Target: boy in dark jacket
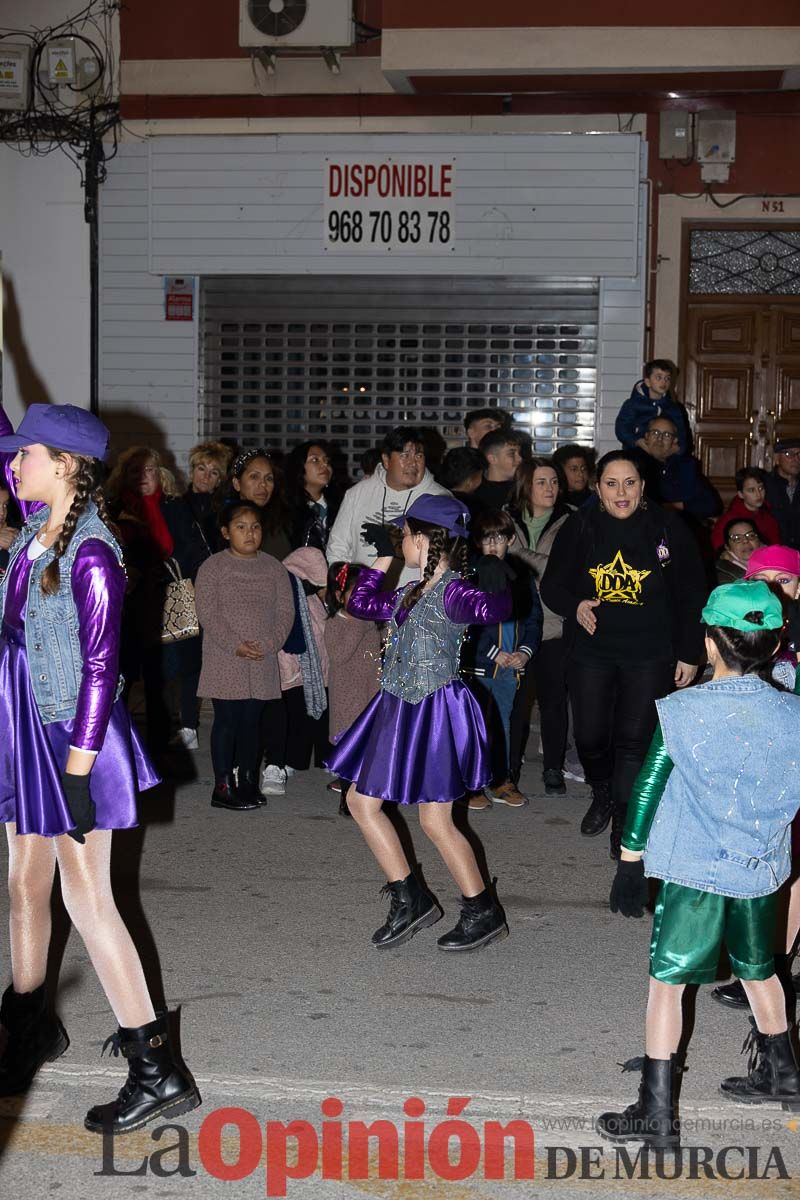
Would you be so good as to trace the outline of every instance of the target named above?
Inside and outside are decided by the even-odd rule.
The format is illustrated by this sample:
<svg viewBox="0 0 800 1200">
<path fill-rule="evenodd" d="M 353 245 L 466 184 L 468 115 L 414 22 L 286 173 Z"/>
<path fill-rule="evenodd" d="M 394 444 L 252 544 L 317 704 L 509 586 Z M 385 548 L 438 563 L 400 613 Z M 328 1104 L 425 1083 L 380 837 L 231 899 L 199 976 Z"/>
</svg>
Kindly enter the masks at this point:
<svg viewBox="0 0 800 1200">
<path fill-rule="evenodd" d="M 516 578 L 511 583 L 513 603 L 511 619 L 496 625 L 469 627 L 462 649 L 461 674 L 483 706 L 491 746 L 493 781 L 488 793 L 492 800 L 514 807 L 523 807 L 528 802 L 511 779 L 511 717 L 520 682 L 541 641 L 543 620 L 542 609 L 533 575 L 521 564 L 515 563 Z M 514 522 L 507 512 L 491 510 L 480 514 L 472 523 L 472 550 L 478 555 L 493 555 L 503 560 L 515 536 Z M 470 799 L 470 808 L 490 807 L 481 795 Z"/>
<path fill-rule="evenodd" d="M 634 385 L 630 396 L 623 404 L 616 419 L 615 434 L 624 449 L 638 448 L 647 452 L 644 436 L 652 419 L 661 416 L 673 421 L 678 433 L 678 441 L 674 451 L 685 455 L 690 449 L 689 432 L 685 409 L 675 401 L 670 392 L 672 377 L 672 364 L 667 360 L 653 359 L 645 364 L 644 377 Z"/>
</svg>

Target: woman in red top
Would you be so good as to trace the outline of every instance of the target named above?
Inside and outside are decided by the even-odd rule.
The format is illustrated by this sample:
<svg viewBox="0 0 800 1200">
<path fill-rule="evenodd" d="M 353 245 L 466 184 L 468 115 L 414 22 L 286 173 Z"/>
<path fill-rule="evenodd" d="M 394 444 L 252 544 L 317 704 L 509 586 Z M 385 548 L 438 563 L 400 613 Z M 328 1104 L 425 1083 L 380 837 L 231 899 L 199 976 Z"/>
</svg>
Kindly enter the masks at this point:
<svg viewBox="0 0 800 1200">
<path fill-rule="evenodd" d="M 728 508 L 717 520 L 712 531 L 712 544 L 716 554 L 723 548 L 725 537 L 725 528 L 730 521 L 738 517 L 753 521 L 764 543 L 769 545 L 780 542 L 779 526 L 766 499 L 765 472 L 757 467 L 745 467 L 736 472 L 736 480 L 737 494 L 731 502 Z"/>
</svg>

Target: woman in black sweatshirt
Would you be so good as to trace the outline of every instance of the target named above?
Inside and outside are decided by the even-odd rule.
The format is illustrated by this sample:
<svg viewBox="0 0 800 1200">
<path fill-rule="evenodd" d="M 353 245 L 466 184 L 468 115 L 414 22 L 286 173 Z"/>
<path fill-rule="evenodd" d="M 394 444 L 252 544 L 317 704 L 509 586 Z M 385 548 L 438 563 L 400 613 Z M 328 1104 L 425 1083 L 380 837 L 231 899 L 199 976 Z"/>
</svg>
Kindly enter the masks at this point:
<svg viewBox="0 0 800 1200">
<path fill-rule="evenodd" d="M 703 567 L 696 544 L 678 516 L 645 500 L 643 482 L 637 466 L 624 451 L 612 451 L 599 462 L 596 488 L 600 504 L 586 505 L 566 521 L 556 537 L 540 587 L 542 602 L 565 619 L 568 688 L 572 704 L 576 743 L 593 798 L 580 829 L 587 836 L 599 835 L 612 822 L 611 855 L 617 858 L 630 790 L 645 757 L 657 721 L 654 701 L 692 682 L 701 658 L 703 639 L 700 615 L 707 593 Z"/>
</svg>

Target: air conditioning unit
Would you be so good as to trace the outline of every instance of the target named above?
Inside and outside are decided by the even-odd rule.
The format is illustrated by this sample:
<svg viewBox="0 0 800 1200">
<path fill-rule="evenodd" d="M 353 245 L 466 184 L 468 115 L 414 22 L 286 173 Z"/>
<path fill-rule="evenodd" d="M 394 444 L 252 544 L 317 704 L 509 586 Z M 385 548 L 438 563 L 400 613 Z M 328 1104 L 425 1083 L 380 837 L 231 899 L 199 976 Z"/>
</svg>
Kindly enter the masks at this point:
<svg viewBox="0 0 800 1200">
<path fill-rule="evenodd" d="M 352 0 L 239 0 L 239 44 L 243 47 L 300 48 L 345 47 L 353 43 Z"/>
</svg>

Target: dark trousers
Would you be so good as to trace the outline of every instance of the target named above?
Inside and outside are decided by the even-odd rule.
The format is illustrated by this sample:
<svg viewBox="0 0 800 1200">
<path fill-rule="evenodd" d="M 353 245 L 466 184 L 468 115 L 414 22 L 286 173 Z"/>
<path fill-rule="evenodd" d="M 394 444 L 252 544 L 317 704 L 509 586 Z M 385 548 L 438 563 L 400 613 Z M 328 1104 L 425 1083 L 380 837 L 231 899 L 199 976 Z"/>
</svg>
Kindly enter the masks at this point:
<svg viewBox="0 0 800 1200">
<path fill-rule="evenodd" d="M 588 663 L 572 661 L 568 663 L 567 676 L 577 750 L 589 784 L 611 782 L 615 807 L 625 810 L 635 780 L 644 760 L 656 726 L 657 714 L 654 701 L 669 694 L 674 689 L 674 665 L 669 662 L 618 664 Z"/>
<path fill-rule="evenodd" d="M 540 716 L 540 725 L 543 759 L 543 770 L 563 770 L 568 731 L 566 660 L 564 640 L 560 637 L 543 641 L 533 658 L 529 669 L 533 676 Z"/>
<path fill-rule="evenodd" d="M 255 699 L 230 700 L 213 699 L 214 717 L 211 734 L 211 753 L 214 772 L 216 778 L 231 774 L 234 767 L 239 767 L 240 775 L 245 772 L 254 772 L 258 769 L 260 753 L 260 732 L 262 711 L 266 702 Z"/>
<path fill-rule="evenodd" d="M 320 766 L 329 749 L 329 713 L 327 708 L 318 720 L 313 720 L 306 712 L 303 686 L 298 686 L 282 693 L 281 699 L 266 702 L 261 721 L 261 745 L 265 764 L 302 770 L 309 769 L 313 757 L 315 765 Z"/>
</svg>

